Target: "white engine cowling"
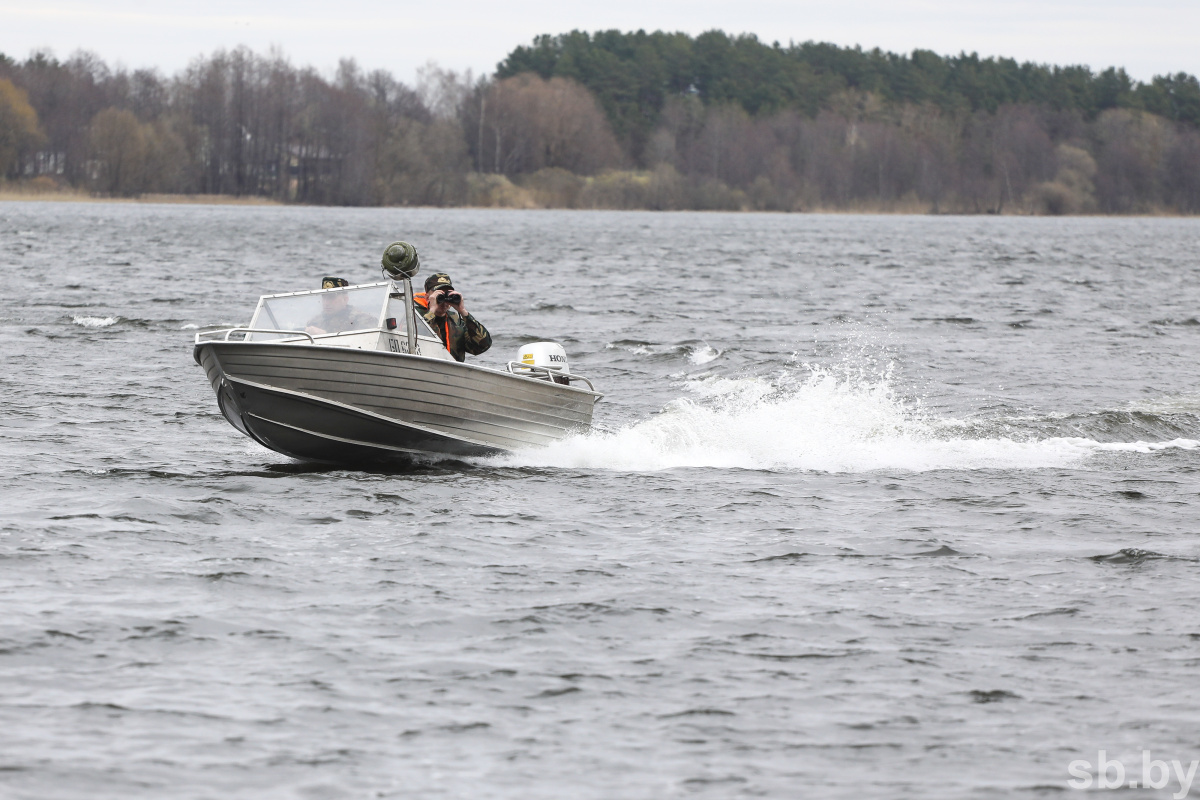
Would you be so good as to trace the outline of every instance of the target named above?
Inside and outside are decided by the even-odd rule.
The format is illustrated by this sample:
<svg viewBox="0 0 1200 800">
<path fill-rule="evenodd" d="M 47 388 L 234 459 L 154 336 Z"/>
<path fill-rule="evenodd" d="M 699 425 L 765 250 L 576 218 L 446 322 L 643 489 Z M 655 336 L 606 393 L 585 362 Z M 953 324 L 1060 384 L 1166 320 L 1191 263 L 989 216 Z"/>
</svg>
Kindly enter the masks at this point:
<svg viewBox="0 0 1200 800">
<path fill-rule="evenodd" d="M 522 365 L 542 367 L 557 371 L 564 374 L 570 374 L 569 363 L 564 349 L 560 344 L 553 342 L 534 342 L 520 348 L 517 355 L 517 361 Z"/>
</svg>

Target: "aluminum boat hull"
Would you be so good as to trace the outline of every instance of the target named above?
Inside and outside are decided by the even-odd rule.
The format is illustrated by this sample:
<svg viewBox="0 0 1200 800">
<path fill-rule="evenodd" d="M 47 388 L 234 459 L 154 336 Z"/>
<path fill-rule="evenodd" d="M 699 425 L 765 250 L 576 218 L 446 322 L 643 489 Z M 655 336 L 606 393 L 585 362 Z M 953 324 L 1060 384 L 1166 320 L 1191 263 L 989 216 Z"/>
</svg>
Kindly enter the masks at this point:
<svg viewBox="0 0 1200 800">
<path fill-rule="evenodd" d="M 205 369 L 223 414 L 235 428 L 270 449 L 298 459 L 332 463 L 355 464 L 410 459 L 413 454 L 429 453 L 455 456 L 488 455 L 549 443 L 590 427 L 594 405 L 601 395 L 592 391 L 457 362 L 383 351 L 301 344 L 208 341 L 196 344 L 193 357 Z"/>
</svg>

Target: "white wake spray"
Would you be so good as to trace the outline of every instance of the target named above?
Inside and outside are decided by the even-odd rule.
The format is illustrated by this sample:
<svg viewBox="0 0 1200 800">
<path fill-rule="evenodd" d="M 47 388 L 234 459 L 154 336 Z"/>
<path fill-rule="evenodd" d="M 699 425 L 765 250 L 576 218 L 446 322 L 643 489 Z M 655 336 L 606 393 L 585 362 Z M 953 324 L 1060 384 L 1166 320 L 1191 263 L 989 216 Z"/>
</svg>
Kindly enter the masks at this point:
<svg viewBox="0 0 1200 800">
<path fill-rule="evenodd" d="M 544 448 L 532 448 L 488 461 L 502 465 L 609 469 L 621 471 L 654 471 L 682 467 L 738 468 L 755 470 L 844 472 L 1054 468 L 1078 464 L 1097 451 L 1150 452 L 1166 448 L 1200 448 L 1197 440 L 1179 439 L 1169 442 L 1102 443 L 1084 438 L 1013 439 L 963 437 L 961 421 L 932 419 L 918 404 L 901 399 L 892 391 L 890 376 L 836 375 L 820 368 L 809 368 L 802 378 L 790 372 L 773 379 L 708 379 L 689 385 L 697 399 L 679 398 L 651 418 L 611 433 L 593 433 L 566 439 Z"/>
<path fill-rule="evenodd" d="M 107 317 L 85 316 L 72 316 L 72 323 L 84 327 L 108 327 L 113 325 L 120 321 L 120 317 L 112 316 Z"/>
</svg>

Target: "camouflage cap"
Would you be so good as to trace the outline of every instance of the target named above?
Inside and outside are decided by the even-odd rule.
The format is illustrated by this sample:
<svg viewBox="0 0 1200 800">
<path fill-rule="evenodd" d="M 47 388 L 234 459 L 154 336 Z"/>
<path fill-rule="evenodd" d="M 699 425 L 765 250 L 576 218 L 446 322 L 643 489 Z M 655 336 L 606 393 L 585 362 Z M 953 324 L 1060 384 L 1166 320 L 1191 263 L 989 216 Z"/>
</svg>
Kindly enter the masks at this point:
<svg viewBox="0 0 1200 800">
<path fill-rule="evenodd" d="M 426 293 L 434 291 L 438 289 L 454 289 L 449 274 L 443 273 L 436 273 L 431 275 L 425 280 L 424 287 Z"/>
<path fill-rule="evenodd" d="M 321 289 L 328 289 L 349 286 L 348 280 L 336 277 L 323 277 L 321 285 Z"/>
</svg>

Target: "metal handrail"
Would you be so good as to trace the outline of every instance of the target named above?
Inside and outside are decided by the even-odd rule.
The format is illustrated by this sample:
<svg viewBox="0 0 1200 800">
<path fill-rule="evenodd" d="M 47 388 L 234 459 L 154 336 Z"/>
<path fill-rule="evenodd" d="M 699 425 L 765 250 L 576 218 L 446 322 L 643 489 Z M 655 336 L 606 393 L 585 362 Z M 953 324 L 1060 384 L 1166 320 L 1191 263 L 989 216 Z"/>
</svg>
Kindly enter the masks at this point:
<svg viewBox="0 0 1200 800">
<path fill-rule="evenodd" d="M 195 343 L 199 344 L 203 341 L 210 341 L 214 339 L 202 339 L 202 337 L 214 337 L 220 334 L 224 334 L 223 341 L 229 341 L 230 334 L 237 333 L 266 333 L 288 335 L 293 335 L 299 337 L 305 337 L 315 345 L 315 340 L 313 336 L 305 331 L 237 327 L 233 328 L 212 331 L 198 332 L 195 337 Z"/>
<path fill-rule="evenodd" d="M 596 391 L 591 381 L 585 376 L 573 373 L 565 373 L 553 368 L 536 365 L 532 365 L 516 361 L 509 361 L 506 366 L 509 373 L 520 376 L 514 369 L 514 365 L 527 373 L 543 373 L 539 374 L 528 374 L 523 377 L 528 377 L 553 381 L 555 377 L 566 378 L 570 380 L 580 380 L 587 384 L 590 390 L 595 394 Z"/>
</svg>

